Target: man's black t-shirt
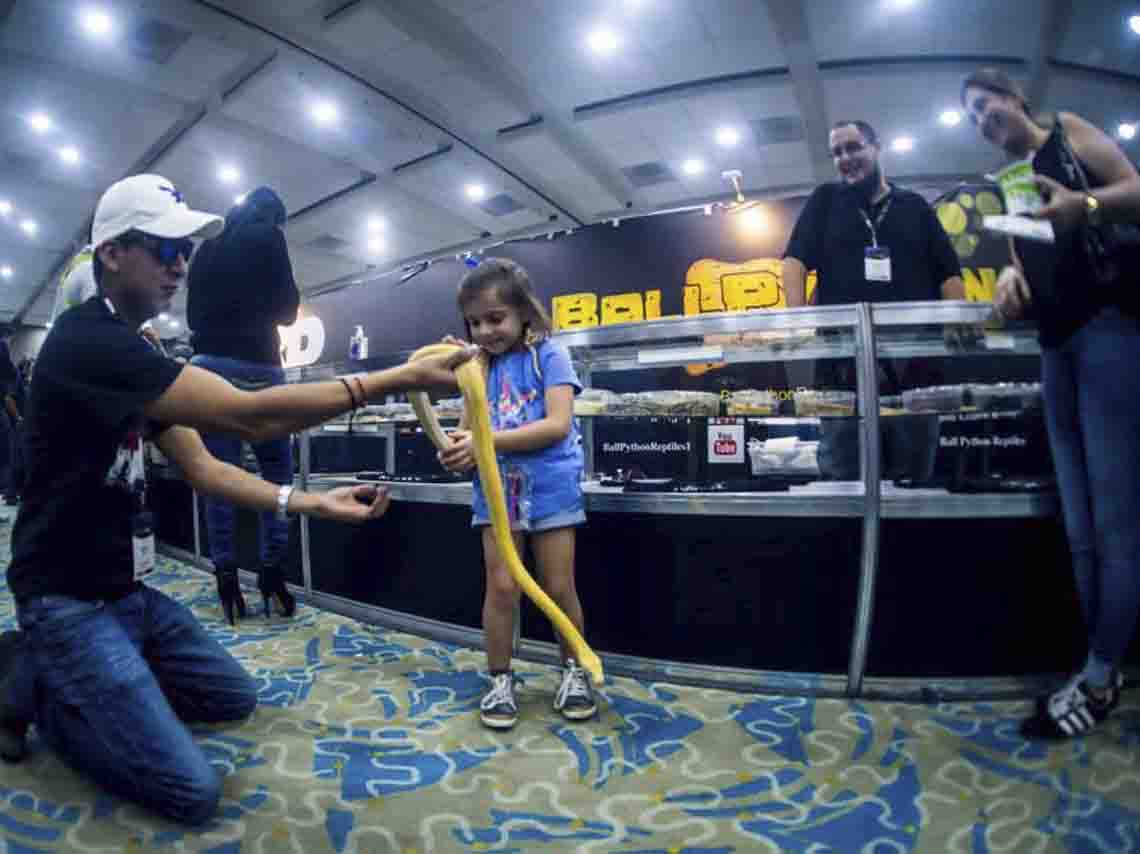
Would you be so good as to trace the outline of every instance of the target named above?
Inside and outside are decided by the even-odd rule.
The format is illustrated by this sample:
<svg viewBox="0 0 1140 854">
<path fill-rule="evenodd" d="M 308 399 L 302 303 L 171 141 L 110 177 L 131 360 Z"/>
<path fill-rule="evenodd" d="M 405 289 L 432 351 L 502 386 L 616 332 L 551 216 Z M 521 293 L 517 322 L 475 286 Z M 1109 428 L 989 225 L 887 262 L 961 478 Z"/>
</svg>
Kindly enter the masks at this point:
<svg viewBox="0 0 1140 854">
<path fill-rule="evenodd" d="M 879 246 L 890 249 L 891 282 L 867 282 L 865 267 L 865 250 L 873 245 L 871 231 L 860 211 L 861 203 L 856 194 L 835 181 L 818 186 L 809 198 L 793 230 L 785 254 L 802 262 L 807 269 L 818 271 L 818 281 L 814 301 L 818 305 L 836 305 L 857 303 L 941 299 L 941 284 L 948 278 L 961 275 L 960 263 L 947 235 L 930 205 L 917 193 L 893 186 L 885 199 L 865 213 L 874 224 L 887 204 L 886 212 L 876 229 Z"/>
<path fill-rule="evenodd" d="M 27 472 L 20 510 L 14 527 L 8 583 L 17 600 L 37 595 L 57 594 L 86 599 L 114 599 L 133 591 L 132 515 L 140 489 L 144 432 L 158 433 L 165 427 L 143 419 L 142 407 L 161 396 L 178 376 L 182 367 L 160 355 L 98 296 L 61 314 L 42 346 L 29 398 L 26 425 Z"/>
</svg>

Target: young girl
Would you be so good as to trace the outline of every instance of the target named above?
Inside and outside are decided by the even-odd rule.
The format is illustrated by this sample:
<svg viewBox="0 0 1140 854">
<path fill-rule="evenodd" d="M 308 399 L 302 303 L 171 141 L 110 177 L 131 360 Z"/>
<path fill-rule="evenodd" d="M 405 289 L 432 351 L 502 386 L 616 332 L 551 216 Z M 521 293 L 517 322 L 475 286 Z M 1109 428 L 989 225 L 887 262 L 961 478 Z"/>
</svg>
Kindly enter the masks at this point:
<svg viewBox="0 0 1140 854">
<path fill-rule="evenodd" d="M 470 339 L 482 349 L 494 442 L 517 550 L 523 554 L 523 533 L 529 534 L 541 586 L 584 635 L 584 619 L 574 580 L 575 527 L 586 520 L 580 481 L 584 462 L 573 414 L 573 398 L 582 389 L 565 349 L 546 339 L 552 326 L 522 267 L 507 259 L 487 259 L 465 276 L 459 287 L 458 301 Z M 495 544 L 485 497 L 476 474 L 472 526 L 481 528 L 486 575 L 483 621 L 492 686 L 481 702 L 481 721 L 495 730 L 513 728 L 518 714 L 511 663 L 513 623 L 520 592 Z M 596 703 L 587 676 L 559 638 L 564 669 L 553 707 L 569 720 L 586 720 L 596 714 Z M 455 445 L 440 454 L 442 464 L 451 471 L 468 471 L 476 466 L 470 432 L 465 431 L 466 417 L 452 437 Z"/>
</svg>

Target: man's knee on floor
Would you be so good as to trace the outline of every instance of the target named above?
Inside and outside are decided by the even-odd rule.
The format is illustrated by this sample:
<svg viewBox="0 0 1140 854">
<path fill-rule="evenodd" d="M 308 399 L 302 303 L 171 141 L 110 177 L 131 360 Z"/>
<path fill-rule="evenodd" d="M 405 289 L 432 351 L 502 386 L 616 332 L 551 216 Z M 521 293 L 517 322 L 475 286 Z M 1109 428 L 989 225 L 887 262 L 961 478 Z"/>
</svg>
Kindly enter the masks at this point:
<svg viewBox="0 0 1140 854">
<path fill-rule="evenodd" d="M 251 677 L 247 677 L 240 689 L 234 691 L 227 696 L 224 703 L 219 704 L 217 721 L 234 721 L 243 720 L 253 714 L 257 704 L 258 698 L 257 682 Z"/>
<path fill-rule="evenodd" d="M 216 815 L 222 792 L 222 777 L 207 763 L 202 772 L 189 779 L 180 782 L 177 792 L 172 793 L 166 807 L 160 810 L 176 821 L 192 826 L 201 826 L 212 820 Z"/>
</svg>

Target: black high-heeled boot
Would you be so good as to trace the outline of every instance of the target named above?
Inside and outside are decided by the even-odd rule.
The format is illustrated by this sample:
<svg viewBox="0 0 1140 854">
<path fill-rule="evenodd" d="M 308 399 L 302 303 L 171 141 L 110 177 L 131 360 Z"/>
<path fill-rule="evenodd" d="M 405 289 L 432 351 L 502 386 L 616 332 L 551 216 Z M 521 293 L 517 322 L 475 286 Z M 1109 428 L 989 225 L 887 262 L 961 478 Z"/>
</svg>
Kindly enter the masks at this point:
<svg viewBox="0 0 1140 854">
<path fill-rule="evenodd" d="M 264 614 L 267 619 L 271 616 L 271 600 L 276 597 L 283 616 L 287 618 L 292 617 L 296 609 L 295 597 L 287 588 L 285 584 L 283 567 L 279 564 L 262 564 L 259 569 L 259 577 L 258 582 L 263 601 Z"/>
<path fill-rule="evenodd" d="M 238 578 L 238 566 L 230 564 L 224 564 L 216 567 L 215 573 L 218 592 L 225 619 L 232 625 L 236 625 L 235 615 L 243 619 L 246 617 L 246 606 Z"/>
</svg>

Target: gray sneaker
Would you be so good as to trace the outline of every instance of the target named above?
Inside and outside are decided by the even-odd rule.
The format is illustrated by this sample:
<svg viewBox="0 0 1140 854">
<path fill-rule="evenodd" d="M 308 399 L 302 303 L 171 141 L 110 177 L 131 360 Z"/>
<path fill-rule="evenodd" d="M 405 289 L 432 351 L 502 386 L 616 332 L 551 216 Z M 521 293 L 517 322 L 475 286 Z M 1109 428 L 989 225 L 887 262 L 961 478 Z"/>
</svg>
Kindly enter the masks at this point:
<svg viewBox="0 0 1140 854">
<path fill-rule="evenodd" d="M 597 705 L 587 672 L 572 659 L 568 659 L 563 671 L 561 683 L 552 707 L 570 721 L 579 721 L 588 719 L 596 715 Z"/>
<path fill-rule="evenodd" d="M 491 729 L 505 730 L 513 728 L 517 722 L 518 710 L 514 687 L 514 676 L 511 671 L 492 676 L 492 685 L 480 702 L 480 716 L 483 724 Z"/>
</svg>

